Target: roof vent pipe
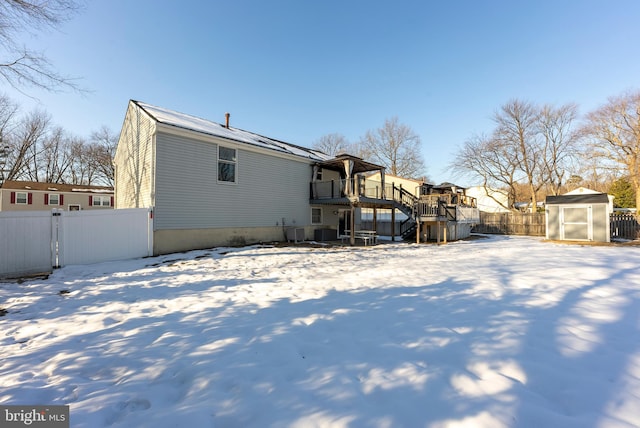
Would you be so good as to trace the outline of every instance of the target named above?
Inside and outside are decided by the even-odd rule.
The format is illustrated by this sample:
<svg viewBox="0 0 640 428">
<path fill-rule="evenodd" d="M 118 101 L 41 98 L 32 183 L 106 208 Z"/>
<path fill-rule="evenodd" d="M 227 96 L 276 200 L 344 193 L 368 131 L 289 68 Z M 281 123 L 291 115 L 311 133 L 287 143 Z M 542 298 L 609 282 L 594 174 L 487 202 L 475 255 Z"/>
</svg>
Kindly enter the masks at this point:
<svg viewBox="0 0 640 428">
<path fill-rule="evenodd" d="M 226 125 L 225 125 L 228 130 L 229 126 L 230 113 L 226 112 L 228 113 L 225 113 Z"/>
</svg>

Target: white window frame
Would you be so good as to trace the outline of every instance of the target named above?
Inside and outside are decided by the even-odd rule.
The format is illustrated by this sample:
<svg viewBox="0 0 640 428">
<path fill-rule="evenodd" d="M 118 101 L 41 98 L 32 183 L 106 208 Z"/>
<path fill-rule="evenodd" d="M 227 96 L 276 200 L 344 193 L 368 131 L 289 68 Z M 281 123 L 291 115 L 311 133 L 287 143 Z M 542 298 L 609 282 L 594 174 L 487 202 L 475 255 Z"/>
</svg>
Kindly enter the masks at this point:
<svg viewBox="0 0 640 428">
<path fill-rule="evenodd" d="M 48 205 L 59 205 L 60 199 L 60 194 L 55 194 L 49 194 L 48 199 Z M 52 198 L 56 196 L 55 203 L 52 203 Z"/>
<path fill-rule="evenodd" d="M 311 207 L 311 224 L 314 225 L 319 225 L 323 224 L 323 211 L 322 207 Z M 314 214 L 314 210 L 319 210 L 319 222 L 315 222 L 314 219 L 315 215 Z"/>
<path fill-rule="evenodd" d="M 16 204 L 25 205 L 29 204 L 28 203 L 28 192 L 16 192 L 16 196 L 15 201 Z M 20 195 L 24 195 L 24 200 L 22 201 Z"/>
<path fill-rule="evenodd" d="M 82 210 L 81 205 L 77 204 L 69 204 L 68 206 L 68 210 L 71 211 L 78 211 Z"/>
<path fill-rule="evenodd" d="M 238 149 L 226 146 L 218 145 L 217 158 L 217 182 L 220 184 L 237 184 L 238 180 Z M 223 180 L 220 179 L 220 163 L 224 164 L 233 165 L 234 171 L 233 181 Z M 220 155 L 221 149 L 233 150 L 234 154 L 233 159 L 222 159 Z"/>
<path fill-rule="evenodd" d="M 98 206 L 107 207 L 111 206 L 110 200 L 111 196 L 98 195 L 94 195 L 92 201 L 92 206 L 96 207 Z"/>
</svg>

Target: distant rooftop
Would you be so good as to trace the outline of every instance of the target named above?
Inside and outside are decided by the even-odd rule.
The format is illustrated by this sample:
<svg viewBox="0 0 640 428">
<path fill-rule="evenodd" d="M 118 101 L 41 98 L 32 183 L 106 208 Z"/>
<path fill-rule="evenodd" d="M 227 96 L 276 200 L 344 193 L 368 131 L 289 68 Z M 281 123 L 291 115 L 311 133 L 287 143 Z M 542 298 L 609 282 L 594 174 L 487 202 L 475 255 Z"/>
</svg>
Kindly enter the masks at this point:
<svg viewBox="0 0 640 428">
<path fill-rule="evenodd" d="M 5 189 L 20 190 L 32 190 L 58 192 L 73 192 L 96 193 L 113 193 L 114 191 L 113 187 L 103 186 L 75 185 L 70 184 L 50 183 L 27 181 L 18 181 L 8 180 L 2 184 L 1 188 Z"/>
</svg>

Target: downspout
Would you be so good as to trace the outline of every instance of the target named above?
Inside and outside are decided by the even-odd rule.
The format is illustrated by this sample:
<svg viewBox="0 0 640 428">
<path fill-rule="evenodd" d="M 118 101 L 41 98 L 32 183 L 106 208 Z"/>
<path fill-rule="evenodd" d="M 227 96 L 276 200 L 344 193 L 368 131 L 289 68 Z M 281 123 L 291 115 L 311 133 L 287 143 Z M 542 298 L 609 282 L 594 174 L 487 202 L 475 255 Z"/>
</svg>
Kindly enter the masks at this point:
<svg viewBox="0 0 640 428">
<path fill-rule="evenodd" d="M 311 183 L 312 183 L 311 187 L 312 191 L 311 198 L 313 199 L 317 198 L 317 187 L 316 185 L 317 177 L 319 170 L 319 166 L 315 163 L 312 168 L 312 174 Z"/>
</svg>

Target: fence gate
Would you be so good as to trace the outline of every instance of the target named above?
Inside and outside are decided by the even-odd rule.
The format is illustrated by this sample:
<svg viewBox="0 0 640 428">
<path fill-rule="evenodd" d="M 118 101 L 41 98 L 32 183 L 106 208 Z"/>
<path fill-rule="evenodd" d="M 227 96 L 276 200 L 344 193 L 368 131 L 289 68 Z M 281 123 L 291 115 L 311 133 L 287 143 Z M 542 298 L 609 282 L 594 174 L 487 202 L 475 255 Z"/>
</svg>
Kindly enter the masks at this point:
<svg viewBox="0 0 640 428">
<path fill-rule="evenodd" d="M 12 277 L 29 274 L 51 272 L 52 268 L 75 264 L 87 264 L 108 261 L 122 260 L 153 255 L 153 224 L 149 209 L 131 209 L 78 211 L 66 211 L 55 209 L 51 211 L 17 212 L 8 212 L 0 213 L 0 277 Z"/>
<path fill-rule="evenodd" d="M 52 268 L 52 213 L 48 211 L 30 211 L 28 212 L 0 212 L 0 277 L 13 277 L 30 274 L 50 272 Z"/>
</svg>

